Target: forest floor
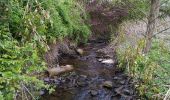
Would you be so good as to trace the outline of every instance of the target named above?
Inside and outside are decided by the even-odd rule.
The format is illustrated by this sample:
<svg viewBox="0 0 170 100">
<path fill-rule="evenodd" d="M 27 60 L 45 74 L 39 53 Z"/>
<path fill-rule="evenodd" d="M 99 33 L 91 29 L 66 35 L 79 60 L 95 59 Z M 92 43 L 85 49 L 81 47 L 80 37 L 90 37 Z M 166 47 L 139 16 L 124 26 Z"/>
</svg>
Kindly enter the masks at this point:
<svg viewBox="0 0 170 100">
<path fill-rule="evenodd" d="M 69 64 L 74 66 L 74 70 L 72 72 L 61 75 L 63 76 L 59 76 L 56 78 L 51 78 L 47 77 L 44 79 L 48 84 L 52 84 L 56 85 L 57 88 L 55 89 L 56 91 L 49 95 L 47 94 L 44 95 L 41 100 L 93 100 L 134 100 L 136 99 L 136 95 L 134 87 L 134 85 L 131 78 L 124 74 L 124 71 L 121 70 L 117 68 L 117 65 L 116 58 L 113 53 L 113 56 L 98 52 L 101 49 L 106 48 L 107 44 L 105 40 L 91 40 L 85 46 L 81 47 L 84 51 L 84 54 L 75 58 L 66 57 L 62 57 L 60 64 L 63 65 Z"/>
</svg>

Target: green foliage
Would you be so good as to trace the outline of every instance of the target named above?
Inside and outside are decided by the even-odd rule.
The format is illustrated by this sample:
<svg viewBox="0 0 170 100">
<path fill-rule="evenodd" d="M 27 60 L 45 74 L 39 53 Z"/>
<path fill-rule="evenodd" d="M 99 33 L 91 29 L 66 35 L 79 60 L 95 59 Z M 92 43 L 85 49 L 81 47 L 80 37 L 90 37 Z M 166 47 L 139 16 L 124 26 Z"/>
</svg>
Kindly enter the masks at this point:
<svg viewBox="0 0 170 100">
<path fill-rule="evenodd" d="M 127 7 L 128 11 L 128 16 L 124 19 L 130 20 L 135 19 L 133 20 L 139 19 L 146 18 L 149 12 L 150 2 L 149 0 L 123 0 L 120 2 L 123 6 Z"/>
<path fill-rule="evenodd" d="M 149 0 L 129 0 L 129 2 L 131 6 L 129 9 L 129 14 L 128 19 L 139 19 L 146 18 L 149 12 L 150 3 Z"/>
<path fill-rule="evenodd" d="M 89 26 L 85 25 L 84 20 L 86 20 L 86 14 L 85 16 L 82 12 L 81 14 L 83 8 L 80 8 L 79 4 L 78 4 L 73 0 L 54 0 L 50 0 L 46 1 L 42 4 L 46 10 L 47 8 L 50 13 L 50 20 L 51 26 L 49 27 L 48 34 L 50 34 L 50 37 L 47 38 L 50 38 L 51 36 L 61 38 L 67 37 L 77 42 L 86 42 L 87 40 L 87 38 L 90 32 L 88 27 Z"/>
<path fill-rule="evenodd" d="M 4 5 L 0 7 L 0 14 L 1 12 L 0 19 L 1 23 L 0 24 L 0 100 L 10 100 L 15 99 L 17 95 L 24 93 L 28 93 L 29 97 L 36 99 L 32 93 L 41 89 L 48 89 L 52 90 L 49 85 L 45 85 L 43 81 L 39 80 L 39 74 L 43 72 L 46 68 L 46 63 L 44 62 L 43 55 L 48 49 L 48 45 L 47 44 L 51 42 L 55 42 L 57 39 L 61 39 L 68 38 L 74 41 L 79 42 L 86 42 L 88 36 L 90 32 L 88 27 L 85 23 L 86 17 L 84 13 L 82 13 L 82 8 L 73 0 L 45 0 L 47 1 L 41 0 L 3 0 L 5 1 L 0 1 L 0 5 Z"/>
<path fill-rule="evenodd" d="M 31 74 L 33 73 L 37 73 L 37 74 L 43 71 L 45 67 L 45 64 L 42 60 L 38 55 L 36 48 L 33 47 L 37 45 L 33 43 L 29 43 L 29 42 L 22 45 L 12 38 L 11 33 L 9 33 L 7 28 L 5 27 L 1 27 L 0 32 L 1 33 L 0 40 L 0 50 L 1 54 L 0 61 L 0 84 L 1 96 L 2 94 L 5 100 L 9 100 L 13 99 L 17 92 L 23 88 L 21 85 L 22 82 L 25 85 L 30 84 L 28 85 L 34 84 L 35 88 L 34 86 L 35 89 L 43 88 L 47 88 L 48 86 L 49 85 L 44 85 L 43 82 L 42 82 L 35 77 L 37 76 L 32 77 Z M 35 84 L 38 82 L 40 84 Z"/>
<path fill-rule="evenodd" d="M 127 6 L 129 12 L 127 13 L 129 14 L 126 18 L 126 19 L 131 20 L 131 19 L 135 19 L 139 20 L 143 18 L 147 18 L 149 14 L 150 8 L 150 0 L 121 0 L 123 1 L 119 0 L 119 4 L 120 3 L 126 6 Z M 160 11 L 160 15 L 161 17 L 165 17 L 170 15 L 170 1 L 168 0 L 161 0 Z"/>
<path fill-rule="evenodd" d="M 161 0 L 161 4 L 160 11 L 162 14 L 161 16 L 163 17 L 170 16 L 170 1 L 168 0 Z"/>
<path fill-rule="evenodd" d="M 170 51 L 164 44 L 157 40 L 158 41 L 154 40 L 152 48 L 148 55 L 144 55 L 142 52 L 144 46 L 144 42 L 145 43 L 143 39 L 141 39 L 135 47 L 131 46 L 129 46 L 122 51 L 123 50 L 118 49 L 117 52 L 119 60 L 119 66 L 124 69 L 126 69 L 127 73 L 134 78 L 134 80 L 138 82 L 138 83 L 136 86 L 139 92 L 139 93 L 142 97 L 146 97 L 151 99 L 160 99 L 166 92 L 168 88 L 165 86 L 168 85 L 170 82 L 169 75 L 170 67 L 169 69 L 170 63 L 169 64 L 170 55 Z"/>
</svg>

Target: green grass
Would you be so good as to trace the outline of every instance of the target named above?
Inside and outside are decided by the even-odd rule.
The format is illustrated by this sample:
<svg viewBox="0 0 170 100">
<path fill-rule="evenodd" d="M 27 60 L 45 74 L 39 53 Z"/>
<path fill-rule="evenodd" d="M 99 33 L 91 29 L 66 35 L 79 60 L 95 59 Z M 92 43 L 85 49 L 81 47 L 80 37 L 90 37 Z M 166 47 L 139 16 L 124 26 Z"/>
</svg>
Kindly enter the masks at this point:
<svg viewBox="0 0 170 100">
<path fill-rule="evenodd" d="M 158 66 L 155 70 L 152 81 L 150 85 L 151 87 L 155 86 L 153 87 L 157 90 L 156 91 L 152 90 L 148 90 L 150 91 L 146 94 L 149 95 L 160 94 L 160 96 L 163 95 L 165 95 L 168 90 L 167 84 L 168 86 L 170 83 L 170 49 L 165 46 L 165 43 L 161 42 L 157 40 L 156 40 L 154 41 L 153 42 L 152 47 L 150 52 L 149 52 L 148 56 L 151 61 L 156 63 Z"/>
<path fill-rule="evenodd" d="M 135 85 L 141 98 L 148 99 L 158 99 L 163 98 L 168 90 L 167 84 L 168 86 L 170 83 L 170 77 L 169 79 L 170 73 L 170 49 L 165 46 L 165 43 L 162 42 L 158 40 L 154 40 L 152 44 L 152 47 L 150 51 L 147 55 L 145 55 L 142 53 L 143 47 L 143 40 L 139 40 L 137 45 L 135 47 L 129 46 L 122 50 L 120 49 L 122 48 L 117 49 L 117 53 L 119 61 L 119 66 L 122 68 L 124 68 L 129 76 L 133 77 L 134 81 L 137 82 Z"/>
</svg>

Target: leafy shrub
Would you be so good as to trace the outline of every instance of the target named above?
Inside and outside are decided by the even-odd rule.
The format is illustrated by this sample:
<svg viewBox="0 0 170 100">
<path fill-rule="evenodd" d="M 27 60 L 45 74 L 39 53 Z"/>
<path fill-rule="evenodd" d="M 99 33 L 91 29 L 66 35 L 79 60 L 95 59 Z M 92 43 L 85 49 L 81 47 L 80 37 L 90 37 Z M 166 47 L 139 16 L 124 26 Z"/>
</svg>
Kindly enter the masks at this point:
<svg viewBox="0 0 170 100">
<path fill-rule="evenodd" d="M 89 34 L 90 32 L 88 27 L 85 23 L 84 21 L 86 20 L 86 16 L 84 13 L 80 13 L 85 11 L 82 11 L 83 7 L 81 7 L 73 0 L 54 0 L 49 0 L 45 2 L 44 1 L 43 5 L 45 9 L 48 9 L 51 14 L 50 13 L 51 23 L 52 24 L 48 31 L 48 34 L 50 34 L 50 36 L 58 37 L 59 38 L 63 38 L 67 36 L 71 39 L 78 42 L 86 42 Z"/>
<path fill-rule="evenodd" d="M 0 40 L 0 50 L 1 54 L 0 61 L 0 73 L 1 75 L 0 80 L 0 84 L 1 96 L 2 94 L 5 100 L 10 100 L 14 98 L 17 94 L 18 90 L 22 90 L 23 86 L 21 85 L 30 85 L 30 86 L 34 84 L 34 88 L 37 89 L 50 87 L 48 85 L 44 85 L 43 82 L 37 79 L 37 75 L 35 74 L 38 74 L 44 70 L 45 66 L 45 62 L 42 62 L 42 60 L 39 56 L 35 47 L 33 47 L 37 45 L 33 43 L 29 43 L 29 42 L 22 45 L 16 41 L 16 40 L 11 37 L 11 33 L 9 33 L 7 28 L 3 27 L 1 27 L 0 31 L 1 35 Z M 36 76 L 32 76 L 33 72 L 35 75 Z"/>
<path fill-rule="evenodd" d="M 170 59 L 169 49 L 167 49 L 165 45 L 163 45 L 160 41 L 156 40 L 153 43 L 152 49 L 148 55 L 144 55 L 142 52 L 144 45 L 144 39 L 141 39 L 140 41 L 139 39 L 137 45 L 133 46 L 128 45 L 128 46 L 123 49 L 118 47 L 117 52 L 119 64 L 120 67 L 126 70 L 127 73 L 132 77 L 133 77 L 134 81 L 137 82 L 137 86 L 136 84 L 137 90 L 138 90 L 140 95 L 146 99 L 146 98 L 153 99 L 159 99 L 163 97 L 166 92 L 168 88 L 165 86 L 170 83 L 169 76 L 168 78 L 170 69 L 168 66 L 169 66 L 168 59 Z"/>
<path fill-rule="evenodd" d="M 38 91 L 43 88 L 52 90 L 49 85 L 45 85 L 43 81 L 40 80 L 39 74 L 43 72 L 46 68 L 46 63 L 44 62 L 43 55 L 48 49 L 47 43 L 54 42 L 58 39 L 68 38 L 74 41 L 79 42 L 86 42 L 88 36 L 90 32 L 87 25 L 84 23 L 86 16 L 81 13 L 82 8 L 73 0 L 41 0 L 1 0 L 0 5 L 4 5 L 0 9 L 1 16 L 0 17 L 0 21 L 3 23 L 0 23 L 0 100 L 10 100 L 15 99 L 18 97 L 30 97 L 33 99 L 37 98 L 32 92 Z"/>
<path fill-rule="evenodd" d="M 128 19 L 139 19 L 146 18 L 149 12 L 150 3 L 149 0 L 131 0 L 127 1 L 128 3 L 127 2 L 129 10 L 129 14 Z"/>
</svg>

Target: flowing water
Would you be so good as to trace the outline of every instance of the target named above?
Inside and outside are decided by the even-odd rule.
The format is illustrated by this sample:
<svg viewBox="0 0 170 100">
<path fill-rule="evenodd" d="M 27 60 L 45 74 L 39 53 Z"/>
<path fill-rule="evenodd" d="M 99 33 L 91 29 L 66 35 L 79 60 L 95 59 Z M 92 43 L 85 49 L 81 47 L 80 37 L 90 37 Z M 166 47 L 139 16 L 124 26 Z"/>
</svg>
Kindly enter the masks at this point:
<svg viewBox="0 0 170 100">
<path fill-rule="evenodd" d="M 104 48 L 107 44 L 103 41 L 91 41 L 84 47 L 82 47 L 85 53 L 81 56 L 77 57 L 78 58 L 63 57 L 60 64 L 62 65 L 69 64 L 74 66 L 74 70 L 61 76 L 59 76 L 55 79 L 48 79 L 48 83 L 49 82 L 57 86 L 56 91 L 49 95 L 50 94 L 45 94 L 42 98 L 41 100 L 135 100 L 134 90 L 132 82 L 130 78 L 122 71 L 117 68 L 116 63 L 112 64 L 104 64 L 99 61 L 99 59 L 111 59 L 115 60 L 115 57 L 111 58 L 109 58 L 102 54 L 95 52 L 98 50 Z M 110 81 L 112 86 L 105 87 L 103 86 L 106 81 Z"/>
</svg>

